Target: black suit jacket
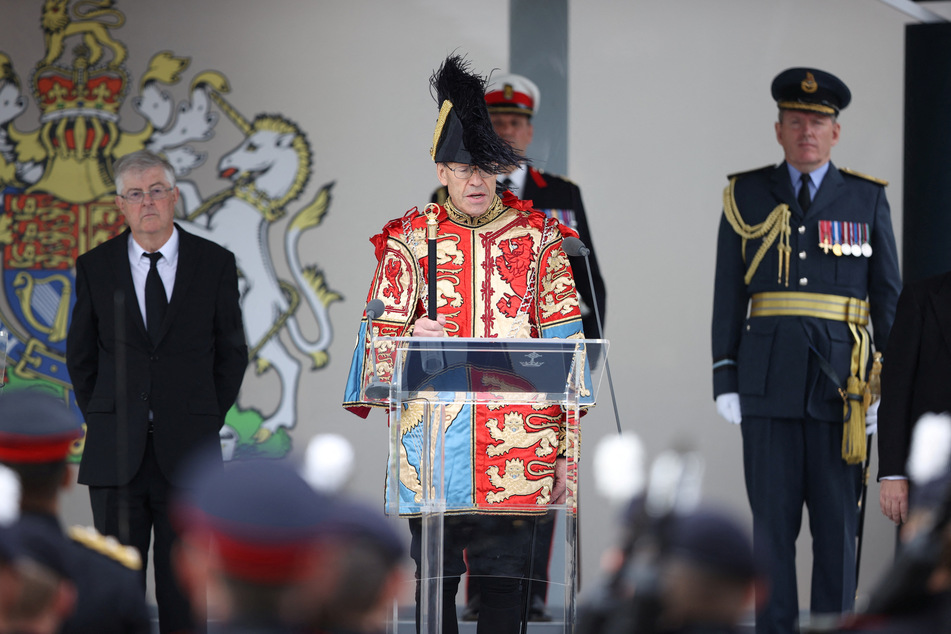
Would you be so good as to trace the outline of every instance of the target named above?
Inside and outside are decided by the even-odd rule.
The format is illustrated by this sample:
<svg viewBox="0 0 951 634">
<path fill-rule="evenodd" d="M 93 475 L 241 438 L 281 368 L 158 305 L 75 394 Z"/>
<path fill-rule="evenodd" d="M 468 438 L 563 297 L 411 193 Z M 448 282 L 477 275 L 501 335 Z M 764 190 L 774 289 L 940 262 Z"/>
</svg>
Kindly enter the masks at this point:
<svg viewBox="0 0 951 634">
<path fill-rule="evenodd" d="M 152 345 L 136 299 L 128 256 L 129 230 L 79 257 L 76 263 L 76 300 L 67 340 L 67 364 L 76 399 L 88 425 L 78 479 L 81 484 L 97 486 L 120 486 L 129 482 L 141 464 L 147 440 L 149 410 L 153 412 L 155 453 L 159 465 L 167 479 L 177 484 L 180 462 L 200 449 L 220 456 L 219 432 L 228 409 L 235 403 L 248 360 L 240 307 L 235 257 L 229 250 L 179 229 L 180 242 L 177 272 L 168 309 L 157 345 Z M 117 370 L 121 372 L 125 393 L 118 394 Z M 118 414 L 124 396 L 125 418 Z M 116 299 L 120 294 L 124 301 L 117 311 Z M 124 351 L 124 367 L 116 354 Z M 125 331 L 124 339 L 117 334 L 117 326 Z"/>
<path fill-rule="evenodd" d="M 550 210 L 561 210 L 567 212 L 572 221 L 565 223 L 578 232 L 579 237 L 590 250 L 589 260 L 594 287 L 589 282 L 584 257 L 569 257 L 572 268 L 576 288 L 584 305 L 582 321 L 585 337 L 594 339 L 600 337 L 594 309 L 595 301 L 604 327 L 606 316 L 606 291 L 593 244 L 579 187 L 569 180 L 529 167 L 521 199 L 531 201 L 534 208 L 541 211 Z M 448 197 L 447 187 L 441 187 L 434 192 L 431 201 L 442 205 Z"/>
<path fill-rule="evenodd" d="M 905 475 L 912 431 L 915 423 L 925 413 L 951 411 L 951 272 L 907 284 L 899 297 L 897 310 L 884 358 L 882 373 L 882 398 L 878 416 L 879 477 Z"/>
</svg>

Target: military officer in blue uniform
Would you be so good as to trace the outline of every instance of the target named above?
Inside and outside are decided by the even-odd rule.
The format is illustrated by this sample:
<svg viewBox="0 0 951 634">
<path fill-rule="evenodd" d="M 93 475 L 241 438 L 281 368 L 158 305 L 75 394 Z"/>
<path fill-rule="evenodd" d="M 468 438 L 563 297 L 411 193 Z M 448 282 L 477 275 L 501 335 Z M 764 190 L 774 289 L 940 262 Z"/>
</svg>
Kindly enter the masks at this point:
<svg viewBox="0 0 951 634">
<path fill-rule="evenodd" d="M 20 535 L 41 535 L 57 544 L 63 572 L 74 584 L 77 592 L 75 608 L 59 631 L 65 633 L 95 632 L 101 634 L 150 633 L 151 625 L 141 585 L 141 561 L 138 551 L 101 535 L 92 528 L 76 527 L 64 530 L 58 517 L 60 492 L 72 480 L 67 462 L 69 449 L 82 433 L 81 424 L 62 401 L 35 390 L 20 390 L 4 394 L 0 401 L 0 461 L 19 475 L 21 483 L 21 515 L 17 529 Z"/>
<path fill-rule="evenodd" d="M 713 383 L 717 409 L 726 420 L 741 425 L 746 486 L 759 548 L 769 555 L 772 585 L 767 603 L 757 618 L 757 632 L 793 632 L 799 611 L 794 551 L 804 504 L 808 506 L 814 548 L 810 608 L 813 614 L 851 611 L 855 592 L 855 544 L 861 465 L 865 457 L 865 386 L 872 347 L 884 351 L 901 286 L 895 243 L 884 182 L 835 166 L 829 157 L 840 136 L 839 112 L 852 100 L 850 91 L 838 77 L 814 68 L 790 68 L 773 79 L 772 94 L 780 110 L 774 133 L 786 156 L 783 163 L 729 177 L 718 238 L 712 330 Z M 874 343 L 865 328 L 872 319 Z"/>
</svg>

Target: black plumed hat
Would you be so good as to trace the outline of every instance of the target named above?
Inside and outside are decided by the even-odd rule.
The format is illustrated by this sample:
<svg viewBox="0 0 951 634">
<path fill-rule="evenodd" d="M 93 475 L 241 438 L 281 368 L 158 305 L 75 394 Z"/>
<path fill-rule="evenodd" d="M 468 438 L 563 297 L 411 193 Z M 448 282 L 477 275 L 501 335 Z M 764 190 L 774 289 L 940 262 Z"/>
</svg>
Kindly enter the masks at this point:
<svg viewBox="0 0 951 634">
<path fill-rule="evenodd" d="M 505 172 L 524 160 L 510 145 L 496 134 L 492 126 L 484 96 L 486 80 L 470 70 L 468 61 L 458 55 L 450 55 L 430 78 L 431 90 L 440 108 L 430 153 L 435 162 L 454 162 L 474 165 L 487 172 L 496 173 Z"/>
</svg>

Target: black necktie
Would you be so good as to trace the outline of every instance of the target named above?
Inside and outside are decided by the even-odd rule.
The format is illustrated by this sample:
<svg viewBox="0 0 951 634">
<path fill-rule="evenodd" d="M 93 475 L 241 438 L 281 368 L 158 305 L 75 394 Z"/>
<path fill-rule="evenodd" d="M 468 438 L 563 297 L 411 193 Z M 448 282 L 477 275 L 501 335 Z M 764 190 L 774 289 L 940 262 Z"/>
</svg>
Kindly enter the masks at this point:
<svg viewBox="0 0 951 634">
<path fill-rule="evenodd" d="M 157 342 L 159 331 L 167 309 L 168 302 L 165 288 L 157 269 L 157 262 L 162 256 L 161 252 L 145 253 L 150 261 L 150 268 L 146 278 L 145 291 L 146 322 L 148 333 L 153 344 Z"/>
<path fill-rule="evenodd" d="M 803 212 L 807 212 L 811 205 L 811 199 L 809 187 L 811 180 L 809 174 L 803 173 L 801 176 L 801 184 L 798 196 L 798 202 Z"/>
</svg>

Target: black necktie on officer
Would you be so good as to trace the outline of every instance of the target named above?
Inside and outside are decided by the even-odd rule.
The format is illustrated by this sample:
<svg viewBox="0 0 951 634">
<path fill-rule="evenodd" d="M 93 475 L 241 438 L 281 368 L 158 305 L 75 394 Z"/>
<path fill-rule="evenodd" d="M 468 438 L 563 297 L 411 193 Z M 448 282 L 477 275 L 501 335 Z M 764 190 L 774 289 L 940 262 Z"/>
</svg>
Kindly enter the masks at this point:
<svg viewBox="0 0 951 634">
<path fill-rule="evenodd" d="M 146 278 L 145 291 L 146 324 L 149 336 L 153 344 L 157 343 L 159 331 L 167 309 L 168 301 L 165 288 L 157 269 L 157 262 L 162 256 L 161 252 L 145 253 L 150 261 L 150 268 Z"/>
<path fill-rule="evenodd" d="M 811 180 L 809 174 L 805 173 L 801 173 L 801 184 L 797 200 L 803 212 L 807 212 L 812 203 L 809 187 Z"/>
</svg>

